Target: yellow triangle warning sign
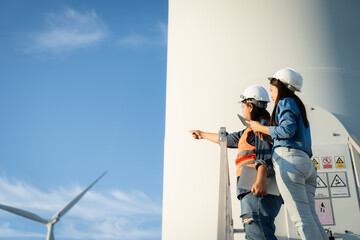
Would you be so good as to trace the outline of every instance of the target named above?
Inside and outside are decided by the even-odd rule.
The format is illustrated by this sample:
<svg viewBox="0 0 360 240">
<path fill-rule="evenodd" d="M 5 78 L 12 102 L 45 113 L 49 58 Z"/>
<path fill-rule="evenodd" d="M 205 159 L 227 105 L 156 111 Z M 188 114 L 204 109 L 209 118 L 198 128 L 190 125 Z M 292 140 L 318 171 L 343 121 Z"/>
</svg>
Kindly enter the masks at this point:
<svg viewBox="0 0 360 240">
<path fill-rule="evenodd" d="M 345 168 L 345 164 L 344 157 L 342 156 L 336 156 L 335 159 L 337 159 L 335 163 L 337 169 L 338 168 Z"/>
<path fill-rule="evenodd" d="M 320 165 L 319 164 L 318 158 L 316 157 L 315 156 L 312 160 L 317 170 L 318 168 L 319 170 Z"/>
<path fill-rule="evenodd" d="M 339 159 L 335 162 L 339 164 L 344 163 L 344 162 L 341 158 L 337 158 Z"/>
</svg>

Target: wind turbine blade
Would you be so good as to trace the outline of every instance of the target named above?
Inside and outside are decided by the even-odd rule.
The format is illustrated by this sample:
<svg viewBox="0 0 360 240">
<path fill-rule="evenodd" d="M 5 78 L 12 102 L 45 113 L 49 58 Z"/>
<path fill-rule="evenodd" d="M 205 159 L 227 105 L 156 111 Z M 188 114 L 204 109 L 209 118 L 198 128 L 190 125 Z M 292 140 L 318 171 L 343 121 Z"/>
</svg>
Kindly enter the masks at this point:
<svg viewBox="0 0 360 240">
<path fill-rule="evenodd" d="M 4 205 L 0 204 L 0 208 L 7 211 L 21 216 L 38 222 L 46 224 L 48 223 L 48 220 L 46 220 L 30 212 L 20 209 Z"/>
<path fill-rule="evenodd" d="M 61 210 L 52 217 L 53 218 L 59 218 L 63 216 L 79 201 L 88 190 L 104 176 L 107 172 L 106 171 L 99 177 L 90 185 L 84 190 L 76 197 Z"/>
</svg>

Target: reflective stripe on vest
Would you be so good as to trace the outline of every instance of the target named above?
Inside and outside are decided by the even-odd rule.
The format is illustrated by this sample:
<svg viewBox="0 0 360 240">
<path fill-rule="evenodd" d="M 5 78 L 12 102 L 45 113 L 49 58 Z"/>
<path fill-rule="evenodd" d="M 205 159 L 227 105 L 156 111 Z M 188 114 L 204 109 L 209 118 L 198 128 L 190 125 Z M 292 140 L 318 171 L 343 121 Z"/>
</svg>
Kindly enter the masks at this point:
<svg viewBox="0 0 360 240">
<path fill-rule="evenodd" d="M 250 167 L 255 167 L 255 161 L 256 157 L 255 150 L 255 146 L 250 145 L 246 140 L 247 140 L 248 133 L 251 131 L 249 128 L 246 128 L 239 140 L 238 147 L 238 154 L 235 163 L 237 167 L 236 172 L 236 176 L 239 177 L 241 173 L 242 167 L 242 166 L 246 165 Z"/>
</svg>

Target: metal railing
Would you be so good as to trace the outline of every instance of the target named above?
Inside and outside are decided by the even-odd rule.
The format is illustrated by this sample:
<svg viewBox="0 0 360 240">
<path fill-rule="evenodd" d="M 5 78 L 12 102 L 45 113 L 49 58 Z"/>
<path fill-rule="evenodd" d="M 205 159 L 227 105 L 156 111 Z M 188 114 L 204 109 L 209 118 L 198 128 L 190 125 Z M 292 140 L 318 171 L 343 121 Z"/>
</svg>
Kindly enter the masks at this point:
<svg viewBox="0 0 360 240">
<path fill-rule="evenodd" d="M 349 145 L 352 157 L 355 179 L 357 187 L 358 198 L 359 198 L 360 190 L 360 178 L 359 180 L 360 174 L 360 142 L 356 137 L 355 135 L 349 135 L 348 141 L 349 139 Z"/>
<path fill-rule="evenodd" d="M 218 231 L 217 240 L 234 240 L 233 231 L 233 225 L 232 212 L 231 201 L 230 182 L 229 169 L 227 151 L 227 140 L 226 131 L 225 127 L 221 127 L 219 133 L 219 137 L 218 142 L 220 146 L 220 169 L 219 192 L 219 197 L 218 220 Z"/>
<path fill-rule="evenodd" d="M 218 231 L 217 240 L 234 240 L 234 233 L 244 233 L 244 229 L 234 229 L 233 224 L 232 212 L 231 197 L 231 193 L 230 180 L 228 159 L 227 148 L 227 140 L 226 131 L 225 127 L 221 127 L 219 133 L 219 137 L 218 142 L 220 146 L 220 169 L 219 192 L 219 197 L 218 220 Z"/>
</svg>

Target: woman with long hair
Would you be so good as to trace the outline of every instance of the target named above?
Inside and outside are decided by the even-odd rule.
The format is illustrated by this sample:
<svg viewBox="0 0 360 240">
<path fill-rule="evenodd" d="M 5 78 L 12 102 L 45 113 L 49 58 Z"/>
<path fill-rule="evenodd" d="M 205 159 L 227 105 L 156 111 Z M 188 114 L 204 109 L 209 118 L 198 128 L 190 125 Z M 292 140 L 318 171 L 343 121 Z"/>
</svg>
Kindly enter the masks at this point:
<svg viewBox="0 0 360 240">
<path fill-rule="evenodd" d="M 278 70 L 274 76 L 269 78 L 270 84 L 271 97 L 275 104 L 274 108 L 271 115 L 270 126 L 266 126 L 256 121 L 249 121 L 250 126 L 255 133 L 262 136 L 269 134 L 273 142 L 273 155 L 272 159 L 274 167 L 277 184 L 291 218 L 295 225 L 302 239 L 327 240 L 329 239 L 319 220 L 315 210 L 315 201 L 316 179 L 317 175 L 315 167 L 311 159 L 312 154 L 311 143 L 310 125 L 308 121 L 304 104 L 295 93 L 295 91 L 301 91 L 303 81 L 301 75 L 297 72 L 289 68 Z"/>
</svg>

